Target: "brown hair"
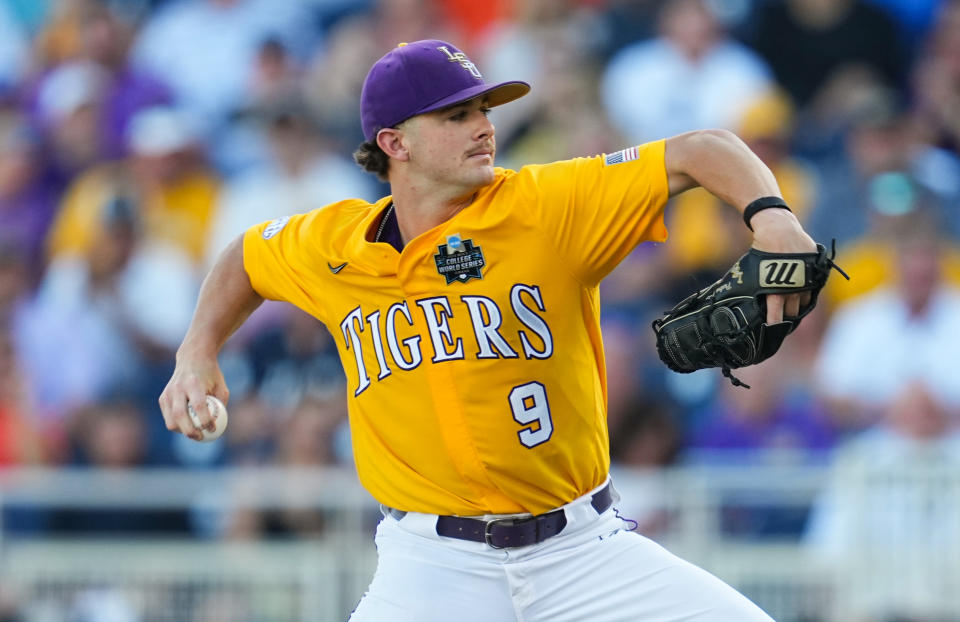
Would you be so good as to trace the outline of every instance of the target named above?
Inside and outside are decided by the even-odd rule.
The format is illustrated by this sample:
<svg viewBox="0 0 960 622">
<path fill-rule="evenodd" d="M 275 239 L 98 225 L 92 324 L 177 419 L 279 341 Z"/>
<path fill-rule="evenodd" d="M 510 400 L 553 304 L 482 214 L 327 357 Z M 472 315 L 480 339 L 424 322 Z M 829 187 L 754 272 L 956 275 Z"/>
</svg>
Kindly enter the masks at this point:
<svg viewBox="0 0 960 622">
<path fill-rule="evenodd" d="M 375 141 L 366 141 L 359 146 L 353 153 L 353 160 L 367 172 L 375 174 L 382 182 L 388 182 L 389 158 L 386 154 Z"/>
</svg>

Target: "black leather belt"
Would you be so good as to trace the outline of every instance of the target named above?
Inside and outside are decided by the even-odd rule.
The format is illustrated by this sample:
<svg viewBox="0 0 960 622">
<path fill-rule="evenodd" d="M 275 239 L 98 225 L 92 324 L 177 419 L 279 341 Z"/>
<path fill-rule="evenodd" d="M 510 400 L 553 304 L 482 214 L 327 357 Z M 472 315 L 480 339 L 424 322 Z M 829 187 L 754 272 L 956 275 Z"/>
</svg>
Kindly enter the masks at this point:
<svg viewBox="0 0 960 622">
<path fill-rule="evenodd" d="M 541 542 L 560 533 L 568 523 L 563 509 L 557 509 L 541 515 L 524 518 L 506 518 L 487 521 L 481 519 L 452 516 L 438 516 L 436 528 L 437 535 L 477 542 L 484 542 L 493 548 L 502 549 L 529 545 Z M 591 505 L 599 515 L 608 509 L 613 502 L 611 485 L 609 484 L 592 496 Z"/>
</svg>

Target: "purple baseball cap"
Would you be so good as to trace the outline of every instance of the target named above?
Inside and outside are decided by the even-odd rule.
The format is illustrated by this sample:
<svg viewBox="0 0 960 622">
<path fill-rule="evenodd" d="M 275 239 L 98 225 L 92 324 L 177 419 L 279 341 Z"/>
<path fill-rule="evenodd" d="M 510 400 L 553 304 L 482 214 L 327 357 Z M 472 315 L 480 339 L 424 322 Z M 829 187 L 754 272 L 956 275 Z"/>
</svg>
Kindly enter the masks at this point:
<svg viewBox="0 0 960 622">
<path fill-rule="evenodd" d="M 525 95 L 530 89 L 529 84 L 521 81 L 511 81 L 494 84 L 486 83 L 476 65 L 462 52 L 451 44 L 440 40 L 422 40 L 411 43 L 401 43 L 376 62 L 366 76 L 361 95 L 361 122 L 365 139 L 372 142 L 381 128 L 394 126 L 410 117 L 467 101 L 485 94 L 491 107 L 503 104 Z"/>
</svg>

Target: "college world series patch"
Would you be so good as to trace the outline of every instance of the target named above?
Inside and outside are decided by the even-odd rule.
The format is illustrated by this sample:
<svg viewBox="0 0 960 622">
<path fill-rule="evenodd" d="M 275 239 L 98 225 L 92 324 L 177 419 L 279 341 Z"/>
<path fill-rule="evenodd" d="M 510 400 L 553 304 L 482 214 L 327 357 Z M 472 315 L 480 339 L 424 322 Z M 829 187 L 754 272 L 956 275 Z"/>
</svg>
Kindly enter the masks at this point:
<svg viewBox="0 0 960 622">
<path fill-rule="evenodd" d="M 446 278 L 446 285 L 457 281 L 464 282 L 472 278 L 482 279 L 482 268 L 486 265 L 481 247 L 474 245 L 472 239 L 463 240 L 456 234 L 447 237 L 447 243 L 438 246 L 438 252 L 434 257 L 439 275 Z"/>
<path fill-rule="evenodd" d="M 605 156 L 605 165 L 610 165 L 622 163 L 638 159 L 638 148 L 634 146 Z"/>
</svg>

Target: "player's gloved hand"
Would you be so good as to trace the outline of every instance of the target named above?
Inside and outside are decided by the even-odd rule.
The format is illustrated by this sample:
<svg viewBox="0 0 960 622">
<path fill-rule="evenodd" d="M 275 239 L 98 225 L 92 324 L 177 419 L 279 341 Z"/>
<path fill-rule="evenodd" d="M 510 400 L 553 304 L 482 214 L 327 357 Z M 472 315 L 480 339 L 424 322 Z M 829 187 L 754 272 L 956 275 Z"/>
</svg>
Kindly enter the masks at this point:
<svg viewBox="0 0 960 622">
<path fill-rule="evenodd" d="M 176 366 L 171 378 L 159 398 L 159 404 L 167 429 L 175 432 L 179 432 L 195 440 L 202 440 L 202 431 L 194 425 L 187 408 L 188 403 L 192 405 L 202 429 L 213 431 L 216 426 L 206 407 L 206 395 L 213 395 L 226 405 L 229 395 L 222 372 L 219 367 L 216 356 L 193 352 L 185 345 L 178 351 Z"/>
<path fill-rule="evenodd" d="M 671 370 L 686 374 L 704 368 L 719 367 L 734 385 L 746 386 L 732 375 L 730 370 L 761 362 L 776 353 L 785 338 L 816 305 L 818 294 L 825 284 L 831 268 L 849 278 L 833 261 L 835 249 L 828 253 L 823 245 L 815 245 L 815 250 L 808 252 L 769 252 L 753 247 L 735 263 L 720 280 L 686 298 L 653 323 L 659 357 Z M 767 304 L 774 294 L 780 296 L 780 308 L 772 315 Z"/>
</svg>

